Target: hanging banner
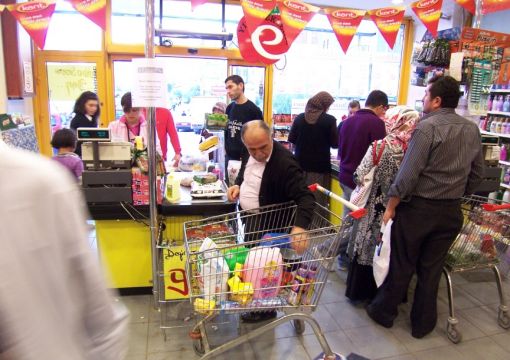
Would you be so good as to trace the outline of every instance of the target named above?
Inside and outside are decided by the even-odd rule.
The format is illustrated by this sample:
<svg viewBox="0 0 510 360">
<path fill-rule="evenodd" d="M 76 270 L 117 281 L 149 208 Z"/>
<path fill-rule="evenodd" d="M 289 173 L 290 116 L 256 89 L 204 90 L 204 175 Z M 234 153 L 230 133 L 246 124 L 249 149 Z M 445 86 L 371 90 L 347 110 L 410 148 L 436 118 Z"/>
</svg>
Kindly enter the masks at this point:
<svg viewBox="0 0 510 360">
<path fill-rule="evenodd" d="M 415 2 L 411 4 L 412 9 L 417 16 L 422 22 L 430 33 L 435 37 L 437 37 L 437 31 L 441 14 L 443 0 L 421 0 Z"/>
<path fill-rule="evenodd" d="M 7 8 L 20 24 L 27 32 L 35 43 L 40 49 L 44 49 L 45 42 L 47 33 L 51 18 L 55 10 L 56 2 L 55 0 L 37 0 L 39 1 L 34 1 L 16 4 L 7 5 Z"/>
<path fill-rule="evenodd" d="M 254 32 L 255 30 L 261 23 L 265 21 L 268 16 L 276 6 L 276 0 L 241 0 L 241 4 L 243 11 L 245 19 L 246 24 L 250 32 Z"/>
<path fill-rule="evenodd" d="M 391 49 L 393 49 L 396 39 L 399 30 L 405 13 L 405 7 L 390 7 L 386 8 L 382 8 L 367 11 L 376 25 L 384 39 L 385 39 Z"/>
<path fill-rule="evenodd" d="M 482 1 L 482 14 L 486 14 L 510 9 L 510 0 L 486 0 Z"/>
<path fill-rule="evenodd" d="M 0 5 L 0 13 L 4 10 L 6 6 L 1 4 Z"/>
<path fill-rule="evenodd" d="M 315 6 L 307 4 L 297 0 L 278 0 L 278 6 L 281 13 L 281 17 L 285 36 L 290 47 L 293 42 L 313 17 L 313 16 L 321 9 Z"/>
<path fill-rule="evenodd" d="M 191 0 L 191 3 L 192 11 L 194 11 L 196 7 L 197 7 L 206 3 L 209 0 Z"/>
<path fill-rule="evenodd" d="M 457 4 L 461 6 L 472 14 L 474 15 L 476 11 L 476 7 L 475 0 L 455 0 Z"/>
<path fill-rule="evenodd" d="M 289 49 L 289 46 L 286 40 L 280 14 L 271 14 L 252 32 L 249 31 L 245 17 L 241 18 L 237 30 L 238 40 L 240 52 L 244 60 L 253 63 L 261 62 L 267 64 L 273 64 L 280 60 Z"/>
<path fill-rule="evenodd" d="M 79 12 L 85 16 L 104 30 L 106 30 L 106 0 L 69 0 L 74 8 Z"/>
<path fill-rule="evenodd" d="M 325 9 L 328 19 L 344 53 L 346 53 L 357 30 L 366 13 L 366 10 L 344 9 L 336 9 L 329 8 Z"/>
</svg>

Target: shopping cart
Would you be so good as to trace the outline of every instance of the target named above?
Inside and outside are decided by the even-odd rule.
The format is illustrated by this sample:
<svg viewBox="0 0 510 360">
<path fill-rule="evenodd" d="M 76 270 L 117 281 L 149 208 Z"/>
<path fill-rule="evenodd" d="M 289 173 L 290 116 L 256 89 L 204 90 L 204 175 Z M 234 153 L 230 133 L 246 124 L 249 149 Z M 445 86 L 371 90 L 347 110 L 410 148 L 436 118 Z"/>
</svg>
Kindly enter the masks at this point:
<svg viewBox="0 0 510 360">
<path fill-rule="evenodd" d="M 505 329 L 510 328 L 510 320 L 507 307 L 502 288 L 500 271 L 497 266 L 501 261 L 510 262 L 510 205 L 500 202 L 489 204 L 487 198 L 476 196 L 463 198 L 462 209 L 464 216 L 464 223 L 461 231 L 449 250 L 443 271 L 446 278 L 449 303 L 449 317 L 447 323 L 447 333 L 449 340 L 458 344 L 462 338 L 461 334 L 457 327 L 459 321 L 455 316 L 451 273 L 491 268 L 495 275 L 500 301 L 498 312 L 498 324 Z"/>
<path fill-rule="evenodd" d="M 365 211 L 332 194 L 353 211 L 346 219 L 342 219 L 317 203 L 308 229 L 298 234 L 290 235 L 296 217 L 300 210 L 294 203 L 277 204 L 248 211 L 241 211 L 199 220 L 190 221 L 184 224 L 187 262 L 187 278 L 190 291 L 190 299 L 196 315 L 197 321 L 190 334 L 195 352 L 204 359 L 217 355 L 242 344 L 286 322 L 292 322 L 297 334 L 304 334 L 306 321 L 311 327 L 325 353 L 325 359 L 339 359 L 332 351 L 318 323 L 311 315 L 318 305 L 337 252 L 341 237 L 346 236 L 353 221 L 364 215 Z M 246 334 L 240 335 L 232 340 L 213 348 L 207 336 L 206 324 L 221 314 L 235 314 L 281 310 L 285 315 Z M 319 186 L 312 186 L 312 190 L 327 191 Z M 307 248 L 300 253 L 293 248 Z"/>
</svg>

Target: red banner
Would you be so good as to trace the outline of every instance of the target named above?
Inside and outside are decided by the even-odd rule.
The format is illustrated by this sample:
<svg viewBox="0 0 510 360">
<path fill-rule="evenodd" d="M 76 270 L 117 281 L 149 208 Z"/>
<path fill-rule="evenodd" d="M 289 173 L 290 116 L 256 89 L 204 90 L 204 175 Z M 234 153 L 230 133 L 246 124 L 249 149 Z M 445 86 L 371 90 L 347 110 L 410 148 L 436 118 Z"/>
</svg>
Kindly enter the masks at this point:
<svg viewBox="0 0 510 360">
<path fill-rule="evenodd" d="M 344 9 L 336 9 L 328 8 L 325 9 L 328 19 L 344 53 L 346 53 L 357 30 L 366 13 L 366 10 Z"/>
<path fill-rule="evenodd" d="M 405 7 L 390 7 L 386 8 L 382 8 L 367 11 L 391 49 L 393 49 L 396 39 L 399 30 L 405 13 Z"/>
<path fill-rule="evenodd" d="M 483 1 L 482 2 L 482 14 L 486 14 L 505 10 L 510 9 L 510 0 L 485 0 Z"/>
<path fill-rule="evenodd" d="M 273 64 L 282 58 L 285 53 L 289 50 L 289 46 L 286 40 L 280 15 L 274 14 L 270 14 L 253 32 L 249 31 L 245 17 L 241 18 L 237 30 L 238 40 L 240 52 L 244 60 L 254 63 L 258 62 L 262 62 L 266 64 Z"/>
<path fill-rule="evenodd" d="M 457 4 L 458 4 L 468 11 L 472 14 L 474 15 L 476 10 L 476 7 L 475 0 L 455 0 Z"/>
<path fill-rule="evenodd" d="M 443 0 L 421 0 L 415 2 L 411 4 L 412 9 L 425 26 L 429 32 L 434 36 L 432 37 L 437 37 L 437 31 L 441 14 Z"/>
<path fill-rule="evenodd" d="M 278 6 L 281 13 L 281 17 L 284 31 L 289 47 L 306 26 L 308 23 L 319 10 L 319 8 L 315 6 L 307 4 L 297 0 L 278 0 Z"/>
<path fill-rule="evenodd" d="M 74 8 L 79 12 L 85 16 L 104 30 L 106 30 L 106 0 L 69 0 Z"/>
<path fill-rule="evenodd" d="M 252 33 L 261 23 L 265 21 L 268 16 L 275 7 L 276 5 L 276 0 L 241 0 L 241 4 L 243 11 L 247 27 Z"/>
<path fill-rule="evenodd" d="M 47 32 L 51 18 L 55 10 L 55 0 L 37 0 L 39 1 L 34 1 L 16 4 L 7 5 L 7 8 L 27 32 L 35 43 L 40 49 L 44 49 Z"/>
<path fill-rule="evenodd" d="M 202 5 L 208 1 L 209 0 L 191 0 L 191 3 L 192 11 L 194 11 L 196 7 L 200 6 L 201 5 Z"/>
</svg>

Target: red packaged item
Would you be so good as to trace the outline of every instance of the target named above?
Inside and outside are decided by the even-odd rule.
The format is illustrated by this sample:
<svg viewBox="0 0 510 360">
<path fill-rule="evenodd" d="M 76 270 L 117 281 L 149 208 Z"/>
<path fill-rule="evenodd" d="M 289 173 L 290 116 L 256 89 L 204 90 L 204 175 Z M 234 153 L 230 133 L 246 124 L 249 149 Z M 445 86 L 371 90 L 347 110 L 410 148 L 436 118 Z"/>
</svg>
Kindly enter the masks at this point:
<svg viewBox="0 0 510 360">
<path fill-rule="evenodd" d="M 186 232 L 186 237 L 188 241 L 196 241 L 205 239 L 206 235 L 207 236 L 206 232 L 202 229 L 187 229 Z"/>
<path fill-rule="evenodd" d="M 212 225 L 208 225 L 204 226 L 204 229 L 208 237 L 216 237 L 225 236 L 231 234 L 231 233 L 228 227 L 224 224 L 210 224 Z"/>
</svg>

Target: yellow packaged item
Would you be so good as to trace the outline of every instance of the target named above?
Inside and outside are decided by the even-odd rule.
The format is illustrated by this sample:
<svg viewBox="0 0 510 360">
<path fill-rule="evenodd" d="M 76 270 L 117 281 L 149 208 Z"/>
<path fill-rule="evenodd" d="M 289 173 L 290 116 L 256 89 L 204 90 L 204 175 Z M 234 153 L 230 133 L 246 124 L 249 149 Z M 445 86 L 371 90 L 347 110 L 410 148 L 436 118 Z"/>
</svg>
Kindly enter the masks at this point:
<svg viewBox="0 0 510 360">
<path fill-rule="evenodd" d="M 203 152 L 204 152 L 218 145 L 219 143 L 219 138 L 216 136 L 212 136 L 210 137 L 201 143 L 199 145 L 199 150 Z"/>
<path fill-rule="evenodd" d="M 210 313 L 211 313 L 211 311 L 215 309 L 217 303 L 213 300 L 205 300 L 200 298 L 196 298 L 194 302 L 194 308 L 196 312 L 206 315 Z"/>
<path fill-rule="evenodd" d="M 230 288 L 231 294 L 231 300 L 238 302 L 243 305 L 245 305 L 252 300 L 254 291 L 252 283 L 248 282 L 242 282 L 241 278 L 241 274 L 243 267 L 243 265 L 239 263 L 236 263 L 234 272 L 234 276 L 228 280 L 228 284 Z"/>
</svg>

